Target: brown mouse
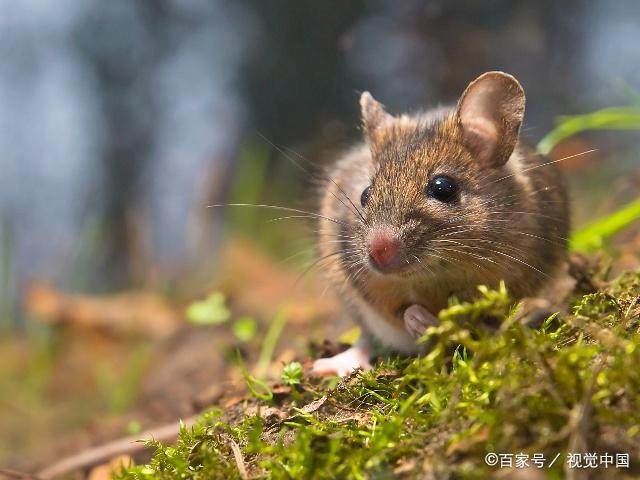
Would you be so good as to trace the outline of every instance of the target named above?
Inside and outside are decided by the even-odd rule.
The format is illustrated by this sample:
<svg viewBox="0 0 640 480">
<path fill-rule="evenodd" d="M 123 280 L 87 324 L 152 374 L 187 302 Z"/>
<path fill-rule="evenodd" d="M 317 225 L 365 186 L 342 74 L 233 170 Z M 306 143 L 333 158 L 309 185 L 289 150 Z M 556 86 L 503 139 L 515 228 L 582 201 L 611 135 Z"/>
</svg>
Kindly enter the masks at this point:
<svg viewBox="0 0 640 480">
<path fill-rule="evenodd" d="M 312 371 L 319 375 L 345 375 L 358 368 L 369 369 L 372 338 L 397 352 L 420 353 L 416 340 L 429 325 L 435 324 L 437 314 L 453 295 L 461 299 L 470 299 L 480 284 L 496 287 L 503 279 L 515 300 L 535 294 L 557 271 L 566 254 L 569 219 L 566 190 L 562 176 L 553 163 L 519 139 L 525 108 L 525 93 L 516 78 L 503 72 L 487 72 L 469 84 L 454 108 L 440 108 L 415 115 L 392 116 L 366 91 L 360 98 L 364 140 L 336 161 L 327 172 L 321 195 L 318 244 L 331 284 L 335 286 L 347 310 L 361 328 L 361 338 L 354 346 L 337 356 L 316 360 Z"/>
</svg>

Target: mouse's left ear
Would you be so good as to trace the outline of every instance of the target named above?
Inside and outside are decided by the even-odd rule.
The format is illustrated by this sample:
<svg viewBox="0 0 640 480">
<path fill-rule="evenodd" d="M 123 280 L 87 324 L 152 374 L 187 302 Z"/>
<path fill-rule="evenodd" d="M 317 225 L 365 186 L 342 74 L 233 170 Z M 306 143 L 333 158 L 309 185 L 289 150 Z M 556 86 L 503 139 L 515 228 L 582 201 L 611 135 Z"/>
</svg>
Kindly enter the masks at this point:
<svg viewBox="0 0 640 480">
<path fill-rule="evenodd" d="M 516 144 L 525 109 L 525 94 L 519 82 L 512 76 L 502 72 L 487 72 L 469 84 L 459 100 L 456 111 L 456 119 L 461 130 L 463 142 L 476 158 L 487 167 L 497 167 L 506 163 L 512 154 Z"/>
</svg>

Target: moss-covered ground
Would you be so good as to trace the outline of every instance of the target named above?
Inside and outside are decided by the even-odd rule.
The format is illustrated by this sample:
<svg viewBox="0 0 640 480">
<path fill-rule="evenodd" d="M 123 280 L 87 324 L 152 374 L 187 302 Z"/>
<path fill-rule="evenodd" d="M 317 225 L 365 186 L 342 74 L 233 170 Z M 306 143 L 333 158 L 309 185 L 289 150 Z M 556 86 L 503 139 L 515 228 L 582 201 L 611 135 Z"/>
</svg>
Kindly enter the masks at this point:
<svg viewBox="0 0 640 480">
<path fill-rule="evenodd" d="M 331 384 L 300 375 L 296 365 L 290 366 L 284 377 L 289 384 L 266 386 L 247 376 L 255 395 L 229 408 L 213 407 L 194 428 L 183 428 L 176 445 L 154 444 L 155 452 L 149 464 L 131 467 L 119 476 L 123 479 L 344 478 L 487 478 L 494 475 L 504 478 L 575 478 L 636 478 L 640 471 L 640 272 L 628 272 L 609 280 L 601 268 L 582 268 L 577 276 L 578 280 L 558 312 L 547 316 L 513 303 L 504 287 L 496 291 L 480 288 L 474 303 L 451 302 L 451 307 L 440 313 L 440 327 L 430 329 L 422 339 L 430 344 L 430 354 L 417 358 L 390 358 L 380 361 L 375 369 Z M 571 468 L 568 454 L 581 453 L 582 467 Z M 489 466 L 494 452 L 505 465 Z M 597 458 L 598 469 L 591 467 L 587 458 Z M 620 466 L 629 453 L 629 468 Z"/>
</svg>

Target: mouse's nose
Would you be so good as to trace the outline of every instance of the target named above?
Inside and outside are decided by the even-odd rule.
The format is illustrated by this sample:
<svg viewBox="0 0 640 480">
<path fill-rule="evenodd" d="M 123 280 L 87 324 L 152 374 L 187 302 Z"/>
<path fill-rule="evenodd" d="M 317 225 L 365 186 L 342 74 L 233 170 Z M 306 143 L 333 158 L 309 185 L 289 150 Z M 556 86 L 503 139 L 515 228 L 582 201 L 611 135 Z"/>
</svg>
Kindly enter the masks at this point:
<svg viewBox="0 0 640 480">
<path fill-rule="evenodd" d="M 396 263 L 399 256 L 400 242 L 397 236 L 392 232 L 385 230 L 380 230 L 372 233 L 369 238 L 367 246 L 368 248 L 369 256 L 376 266 L 382 269 L 386 269 L 393 266 Z"/>
</svg>

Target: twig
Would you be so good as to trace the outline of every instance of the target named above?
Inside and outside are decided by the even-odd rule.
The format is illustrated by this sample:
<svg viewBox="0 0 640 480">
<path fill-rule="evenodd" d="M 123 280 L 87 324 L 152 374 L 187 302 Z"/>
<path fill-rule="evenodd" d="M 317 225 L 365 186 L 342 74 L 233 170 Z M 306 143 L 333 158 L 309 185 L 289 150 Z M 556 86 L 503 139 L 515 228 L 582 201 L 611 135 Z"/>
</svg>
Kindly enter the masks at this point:
<svg viewBox="0 0 640 480">
<path fill-rule="evenodd" d="M 229 441 L 239 473 L 242 480 L 248 480 L 249 477 L 240 447 L 234 440 L 230 438 Z"/>
<path fill-rule="evenodd" d="M 0 468 L 0 478 L 4 478 L 22 480 L 42 480 L 41 478 L 35 475 L 17 471 L 9 469 Z"/>
<path fill-rule="evenodd" d="M 134 436 L 130 436 L 95 447 L 63 459 L 39 472 L 35 478 L 46 480 L 52 479 L 77 470 L 86 469 L 105 462 L 116 456 L 123 454 L 131 454 L 144 451 L 148 447 L 142 442 L 146 440 L 169 441 L 175 439 L 178 435 L 180 426 L 176 421 L 166 425 L 145 431 Z M 198 417 L 194 416 L 182 422 L 188 426 L 193 425 Z M 31 478 L 29 477 L 13 477 L 17 478 Z"/>
</svg>

